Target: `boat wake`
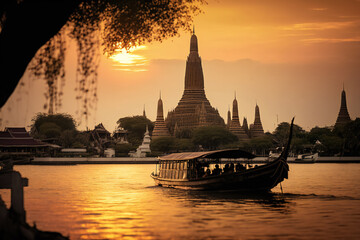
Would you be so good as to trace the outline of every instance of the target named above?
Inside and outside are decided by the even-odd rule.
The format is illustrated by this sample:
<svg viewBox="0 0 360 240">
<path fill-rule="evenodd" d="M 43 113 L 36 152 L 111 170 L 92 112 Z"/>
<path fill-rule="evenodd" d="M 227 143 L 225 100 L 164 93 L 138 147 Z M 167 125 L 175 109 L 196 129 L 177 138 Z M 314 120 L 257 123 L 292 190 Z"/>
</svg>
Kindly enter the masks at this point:
<svg viewBox="0 0 360 240">
<path fill-rule="evenodd" d="M 286 193 L 283 194 L 279 193 L 275 193 L 281 195 L 282 195 L 286 198 L 291 199 L 315 199 L 330 200 L 328 201 L 335 200 L 360 200 L 360 198 L 353 197 L 347 196 L 340 196 L 321 194 L 304 194 Z"/>
</svg>

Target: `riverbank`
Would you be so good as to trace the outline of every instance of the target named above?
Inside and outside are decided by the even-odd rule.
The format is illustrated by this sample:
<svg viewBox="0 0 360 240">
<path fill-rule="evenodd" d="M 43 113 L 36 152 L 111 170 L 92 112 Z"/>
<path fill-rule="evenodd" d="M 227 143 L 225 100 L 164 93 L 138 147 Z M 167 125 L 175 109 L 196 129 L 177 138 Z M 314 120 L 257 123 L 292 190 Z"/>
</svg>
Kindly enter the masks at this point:
<svg viewBox="0 0 360 240">
<path fill-rule="evenodd" d="M 92 157 L 88 158 L 84 157 L 72 158 L 60 158 L 45 157 L 41 158 L 34 158 L 30 164 L 35 165 L 65 165 L 88 164 L 154 164 L 158 162 L 157 157 L 139 158 L 128 157 L 116 158 L 110 158 Z M 360 163 L 360 157 L 319 157 L 315 163 Z M 252 162 L 257 163 L 267 163 L 267 157 L 257 157 L 252 160 Z M 294 157 L 289 157 L 288 160 L 289 163 L 297 163 Z M 248 162 L 248 159 L 239 159 L 238 162 Z M 222 162 L 226 162 L 230 160 L 227 159 L 223 159 Z"/>
<path fill-rule="evenodd" d="M 324 157 L 318 157 L 318 158 L 315 163 L 360 163 L 360 156 L 350 157 L 331 157 L 328 156 Z M 294 164 L 303 163 L 311 163 L 313 162 L 308 162 L 304 161 L 304 162 L 295 160 L 295 157 L 288 157 L 287 159 L 288 163 L 296 163 Z M 254 162 L 259 163 L 266 163 L 267 161 L 267 157 L 257 157 L 253 159 Z"/>
<path fill-rule="evenodd" d="M 158 162 L 157 158 L 155 157 L 139 158 L 127 157 L 115 158 L 89 157 L 90 158 L 85 157 L 65 158 L 60 158 L 45 157 L 41 158 L 34 158 L 34 160 L 32 160 L 30 164 L 35 165 L 64 165 L 87 164 L 154 164 Z"/>
</svg>

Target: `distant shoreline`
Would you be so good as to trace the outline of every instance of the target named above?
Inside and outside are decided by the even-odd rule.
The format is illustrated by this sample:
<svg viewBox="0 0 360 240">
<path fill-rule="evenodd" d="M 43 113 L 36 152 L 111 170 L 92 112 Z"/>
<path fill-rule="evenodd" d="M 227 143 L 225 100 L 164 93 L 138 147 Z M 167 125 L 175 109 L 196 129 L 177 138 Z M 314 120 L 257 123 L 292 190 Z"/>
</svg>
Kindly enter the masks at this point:
<svg viewBox="0 0 360 240">
<path fill-rule="evenodd" d="M 91 158 L 82 157 L 68 158 L 62 158 L 42 157 L 40 158 L 36 158 L 29 163 L 24 163 L 22 164 L 39 165 L 65 165 L 88 164 L 154 164 L 158 163 L 157 157 L 137 158 L 130 157 L 114 158 L 101 158 L 97 157 Z M 360 163 L 360 156 L 356 157 L 319 157 L 316 163 Z M 252 160 L 252 163 L 256 164 L 257 163 L 267 163 L 267 157 L 257 157 Z M 291 163 L 298 164 L 308 164 L 308 162 L 295 162 L 295 160 L 292 156 L 288 158 L 288 163 L 293 164 Z M 243 163 L 246 162 L 250 162 L 246 159 L 239 159 L 238 161 Z M 231 160 L 223 159 L 222 162 L 226 162 Z"/>
</svg>

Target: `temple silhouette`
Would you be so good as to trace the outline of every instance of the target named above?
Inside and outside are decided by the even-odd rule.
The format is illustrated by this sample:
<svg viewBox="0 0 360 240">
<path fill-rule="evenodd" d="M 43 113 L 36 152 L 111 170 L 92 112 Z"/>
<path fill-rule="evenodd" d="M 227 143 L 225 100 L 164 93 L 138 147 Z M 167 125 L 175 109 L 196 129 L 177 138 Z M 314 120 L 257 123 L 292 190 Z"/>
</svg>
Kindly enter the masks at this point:
<svg viewBox="0 0 360 240">
<path fill-rule="evenodd" d="M 233 101 L 233 112 L 231 122 L 229 125 L 229 128 L 230 132 L 234 133 L 240 139 L 248 139 L 249 137 L 250 136 L 246 134 L 244 128 L 242 127 L 241 126 L 238 113 L 238 103 L 235 94 L 235 97 Z"/>
<path fill-rule="evenodd" d="M 212 107 L 206 96 L 204 88 L 204 77 L 202 67 L 201 58 L 198 51 L 198 42 L 197 37 L 193 31 L 190 41 L 190 52 L 186 61 L 185 80 L 185 86 L 183 94 L 177 106 L 173 110 L 169 111 L 165 121 L 163 115 L 163 103 L 160 95 L 158 102 L 157 115 L 152 136 L 155 138 L 169 136 L 176 136 L 178 132 L 187 129 L 192 129 L 203 126 L 220 126 L 228 129 L 233 133 L 241 140 L 246 140 L 252 137 L 258 137 L 263 135 L 264 133 L 260 117 L 260 111 L 258 105 L 256 105 L 255 112 L 255 122 L 248 127 L 247 119 L 245 117 L 243 121 L 243 126 L 241 126 L 239 116 L 236 95 L 233 101 L 233 107 L 232 116 L 229 108 L 227 124 L 225 125 L 224 119 L 220 115 L 217 109 Z"/>
<path fill-rule="evenodd" d="M 163 103 L 161 97 L 161 93 L 158 101 L 157 112 L 157 116 L 152 134 L 152 138 L 154 139 L 158 137 L 161 137 L 170 136 L 170 134 L 166 126 L 163 115 Z"/>
<path fill-rule="evenodd" d="M 350 115 L 349 115 L 347 107 L 346 98 L 346 94 L 343 85 L 343 90 L 341 94 L 341 103 L 339 113 L 336 121 L 335 126 L 338 126 L 343 125 L 351 121 Z"/>
<path fill-rule="evenodd" d="M 256 103 L 255 112 L 255 118 L 254 123 L 250 125 L 250 136 L 252 137 L 256 137 L 264 135 L 264 131 L 262 125 L 260 117 L 260 112 L 259 107 Z"/>
<path fill-rule="evenodd" d="M 177 126 L 177 131 L 186 128 L 192 129 L 199 126 L 216 125 L 226 127 L 223 119 L 219 114 L 218 110 L 212 107 L 205 94 L 204 85 L 204 79 L 201 61 L 198 51 L 198 43 L 196 35 L 193 33 L 191 37 L 190 46 L 190 52 L 187 59 L 185 77 L 185 87 L 183 95 L 175 109 L 169 112 L 165 121 L 168 128 L 171 134 L 174 135 L 175 126 Z"/>
</svg>

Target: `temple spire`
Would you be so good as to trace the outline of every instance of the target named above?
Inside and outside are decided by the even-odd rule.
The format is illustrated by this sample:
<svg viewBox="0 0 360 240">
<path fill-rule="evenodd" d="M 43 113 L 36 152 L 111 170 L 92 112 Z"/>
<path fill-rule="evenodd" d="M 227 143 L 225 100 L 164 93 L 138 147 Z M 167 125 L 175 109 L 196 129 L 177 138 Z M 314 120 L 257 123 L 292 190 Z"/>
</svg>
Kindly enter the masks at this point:
<svg viewBox="0 0 360 240">
<path fill-rule="evenodd" d="M 157 115 L 156 119 L 155 124 L 152 135 L 153 139 L 157 137 L 159 137 L 170 136 L 170 135 L 166 126 L 163 115 L 163 103 L 161 97 L 161 93 L 160 91 L 159 101 L 158 99 Z"/>
<path fill-rule="evenodd" d="M 231 117 L 230 106 L 228 107 L 227 120 L 227 128 L 229 129 L 231 125 Z"/>
<path fill-rule="evenodd" d="M 198 52 L 198 42 L 197 37 L 194 33 L 191 37 L 190 42 L 190 52 L 187 59 L 185 77 L 185 91 L 188 90 L 204 90 L 204 79 L 201 61 L 201 59 Z"/>
<path fill-rule="evenodd" d="M 348 112 L 346 100 L 346 94 L 344 88 L 344 83 L 343 85 L 343 90 L 341 96 L 341 101 L 340 110 L 336 121 L 335 126 L 339 126 L 340 125 L 345 124 L 350 121 L 351 121 L 351 119 Z"/>
<path fill-rule="evenodd" d="M 246 134 L 249 136 L 249 129 L 247 121 L 247 118 L 244 117 L 243 119 L 243 123 L 242 127 Z"/>
<path fill-rule="evenodd" d="M 181 132 L 184 129 L 193 129 L 199 126 L 200 123 L 203 124 L 219 126 L 225 126 L 224 121 L 219 114 L 218 110 L 212 107 L 206 96 L 204 86 L 204 78 L 201 60 L 198 50 L 198 40 L 195 34 L 195 28 L 193 28 L 193 32 L 190 41 L 190 51 L 187 58 L 186 63 L 184 87 L 183 95 L 175 109 L 169 112 L 166 119 L 166 124 L 171 134 L 174 134 L 175 124 Z"/>
<path fill-rule="evenodd" d="M 254 122 L 250 127 L 250 133 L 251 137 L 256 137 L 263 136 L 264 134 L 264 132 L 263 127 L 261 122 L 259 106 L 258 106 L 256 101 L 255 112 L 255 117 Z"/>
<path fill-rule="evenodd" d="M 233 101 L 233 108 L 231 125 L 229 129 L 230 131 L 231 132 L 238 136 L 239 140 L 243 140 L 248 139 L 248 135 L 246 134 L 244 130 L 241 126 L 239 118 L 238 109 L 238 103 L 235 94 L 235 98 Z"/>
</svg>

